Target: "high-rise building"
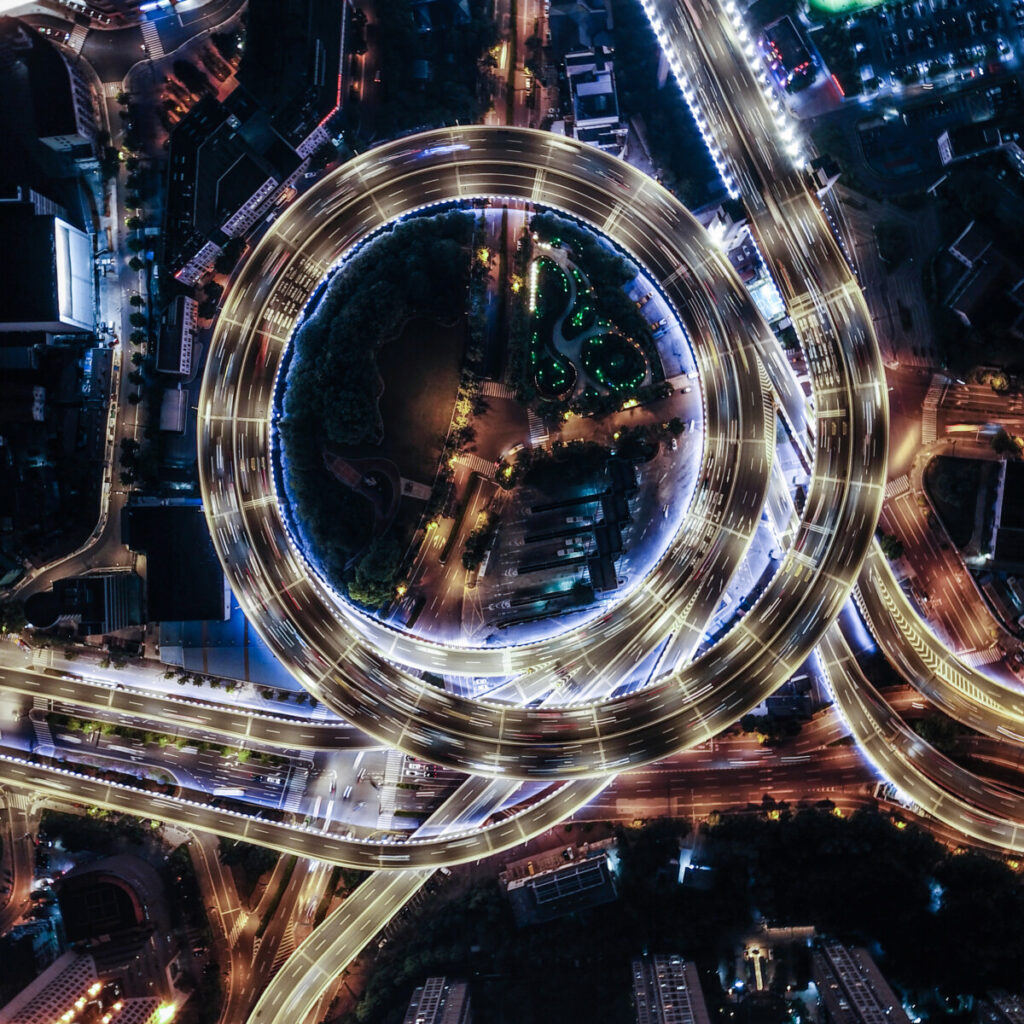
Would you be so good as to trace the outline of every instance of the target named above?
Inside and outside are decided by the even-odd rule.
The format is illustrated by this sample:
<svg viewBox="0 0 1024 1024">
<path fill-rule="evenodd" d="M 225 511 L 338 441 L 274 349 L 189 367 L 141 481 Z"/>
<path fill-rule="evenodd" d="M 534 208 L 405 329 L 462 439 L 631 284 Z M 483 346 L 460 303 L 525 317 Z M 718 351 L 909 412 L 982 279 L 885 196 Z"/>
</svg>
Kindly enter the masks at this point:
<svg viewBox="0 0 1024 1024">
<path fill-rule="evenodd" d="M 160 1000 L 150 997 L 123 998 L 119 983 L 100 979 L 93 956 L 70 950 L 52 964 L 46 971 L 28 985 L 12 1000 L 0 1009 L 0 1024 L 51 1024 L 55 1021 L 103 1020 L 113 1024 L 156 1024 L 167 1016 L 161 1012 Z"/>
<path fill-rule="evenodd" d="M 909 1019 L 897 997 L 866 950 L 848 947 L 834 941 L 823 942 L 813 955 L 813 973 L 827 1024 L 909 1024 Z"/>
<path fill-rule="evenodd" d="M 465 982 L 450 980 L 444 977 L 433 977 L 426 980 L 424 984 L 415 990 L 403 1019 L 403 1024 L 472 1024 L 470 1001 L 468 986 Z"/>
<path fill-rule="evenodd" d="M 711 1024 L 695 964 L 677 955 L 656 955 L 649 959 L 637 959 L 633 961 L 633 994 L 637 1024 Z"/>
<path fill-rule="evenodd" d="M 79 60 L 60 50 L 36 30 L 15 18 L 1 17 L 0 22 L 0 74 L 5 90 L 5 102 L 24 105 L 33 125 L 36 137 L 46 146 L 91 166 L 96 162 L 94 148 L 98 130 L 90 86 Z"/>
</svg>

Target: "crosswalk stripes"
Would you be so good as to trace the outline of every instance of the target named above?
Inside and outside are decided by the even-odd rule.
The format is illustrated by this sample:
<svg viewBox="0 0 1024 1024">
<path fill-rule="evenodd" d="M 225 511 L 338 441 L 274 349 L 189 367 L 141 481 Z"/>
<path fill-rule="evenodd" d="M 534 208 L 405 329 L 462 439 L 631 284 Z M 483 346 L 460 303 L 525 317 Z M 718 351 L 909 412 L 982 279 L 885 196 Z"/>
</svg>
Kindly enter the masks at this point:
<svg viewBox="0 0 1024 1024">
<path fill-rule="evenodd" d="M 542 445 L 548 440 L 549 436 L 548 432 L 541 418 L 536 415 L 531 409 L 527 410 L 529 429 L 529 434 L 530 442 L 532 446 Z"/>
<path fill-rule="evenodd" d="M 52 732 L 49 723 L 44 717 L 37 715 L 32 715 L 31 719 L 37 747 L 48 747 L 52 748 L 54 744 Z M 33 702 L 38 702 L 41 698 L 35 698 Z"/>
<path fill-rule="evenodd" d="M 249 915 L 244 911 L 240 911 L 235 917 L 228 939 L 228 944 L 233 947 L 237 941 L 239 936 L 249 919 Z"/>
<path fill-rule="evenodd" d="M 887 482 L 884 492 L 884 497 L 888 500 L 899 496 L 910 490 L 910 482 L 907 473 Z"/>
<path fill-rule="evenodd" d="M 466 467 L 472 472 L 478 473 L 489 479 L 493 479 L 495 472 L 495 466 L 493 462 L 485 459 L 475 453 L 462 452 L 457 457 L 458 463 Z"/>
<path fill-rule="evenodd" d="M 405 760 L 405 754 L 398 750 L 390 748 L 386 758 L 384 776 L 379 791 L 379 802 L 378 829 L 388 829 L 392 827 L 396 804 L 397 790 Z"/>
<path fill-rule="evenodd" d="M 949 382 L 948 378 L 940 374 L 934 374 L 929 389 L 925 397 L 922 408 L 922 444 L 929 444 L 935 441 L 937 437 L 937 408 L 943 394 Z"/>
<path fill-rule="evenodd" d="M 67 41 L 67 46 L 72 49 L 76 53 L 80 53 L 89 31 L 88 25 L 76 24 Z"/>
<path fill-rule="evenodd" d="M 142 35 L 147 48 L 150 59 L 159 59 L 165 55 L 162 43 L 156 26 L 154 22 L 147 20 L 143 20 L 141 24 Z"/>
<path fill-rule="evenodd" d="M 992 663 L 1001 659 L 1005 655 L 997 645 L 984 650 L 967 652 L 958 655 L 959 659 L 965 664 L 972 668 L 978 668 Z"/>
<path fill-rule="evenodd" d="M 288 923 L 277 950 L 271 968 L 271 974 L 275 973 L 280 969 L 296 947 L 295 936 L 295 922 L 293 918 Z"/>
<path fill-rule="evenodd" d="M 516 399 L 516 390 L 505 383 L 491 380 L 484 380 L 481 385 L 481 394 L 486 397 L 492 397 L 506 399 Z"/>
<path fill-rule="evenodd" d="M 294 769 L 290 776 L 284 805 L 284 809 L 293 813 L 299 810 L 302 796 L 304 792 L 308 773 L 307 769 L 299 767 Z"/>
</svg>

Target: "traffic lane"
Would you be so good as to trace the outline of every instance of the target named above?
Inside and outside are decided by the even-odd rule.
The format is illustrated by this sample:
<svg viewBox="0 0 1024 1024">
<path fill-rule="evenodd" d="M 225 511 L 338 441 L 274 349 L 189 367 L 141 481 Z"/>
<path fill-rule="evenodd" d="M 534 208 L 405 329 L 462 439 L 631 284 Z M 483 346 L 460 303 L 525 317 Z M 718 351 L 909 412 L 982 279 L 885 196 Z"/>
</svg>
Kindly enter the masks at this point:
<svg viewBox="0 0 1024 1024">
<path fill-rule="evenodd" d="M 1002 848 L 1019 852 L 1024 849 L 1024 819 L 1020 817 L 1024 804 L 1024 797 L 1001 790 L 972 775 L 931 748 L 892 711 L 860 670 L 838 627 L 832 627 L 822 644 L 822 659 L 828 672 L 834 694 L 860 748 L 878 770 L 904 794 L 927 812 L 963 834 Z"/>
<path fill-rule="evenodd" d="M 285 1024 L 306 1018 L 315 1004 L 348 964 L 373 937 L 381 931 L 430 878 L 433 872 L 427 871 L 378 872 L 372 875 L 300 945 L 261 996 L 249 1017 L 250 1024 L 255 1022 Z M 417 834 L 457 827 L 482 811 L 495 809 L 512 796 L 517 786 L 506 781 L 469 778 L 431 815 Z"/>
<path fill-rule="evenodd" d="M 514 816 L 488 826 L 468 828 L 460 834 L 394 841 L 348 838 L 336 830 L 328 832 L 313 827 L 280 823 L 170 796 L 158 795 L 0 754 L 0 784 L 140 816 L 153 816 L 188 829 L 197 829 L 344 866 L 373 870 L 446 865 L 472 860 L 513 847 L 567 817 L 602 790 L 607 783 L 604 779 L 565 784 Z"/>
<path fill-rule="evenodd" d="M 876 547 L 869 554 L 862 571 L 857 591 L 857 601 L 870 630 L 890 662 L 911 686 L 930 702 L 965 725 L 988 735 L 1024 741 L 1024 695 L 1016 687 L 1008 686 L 965 664 L 947 651 L 909 603 L 897 584 L 886 559 Z"/>
<path fill-rule="evenodd" d="M 970 581 L 966 579 L 966 571 L 958 556 L 949 543 L 937 538 L 929 523 L 927 511 L 920 507 L 912 494 L 906 493 L 886 503 L 880 522 L 884 529 L 898 537 L 904 544 L 903 557 L 913 568 L 929 598 L 927 612 L 935 617 L 956 653 L 989 649 L 992 645 L 992 634 L 1000 632 L 1000 627 Z"/>
<path fill-rule="evenodd" d="M 45 697 L 67 706 L 111 713 L 163 724 L 195 734 L 224 737 L 234 743 L 259 743 L 275 748 L 307 750 L 338 749 L 374 749 L 376 742 L 344 722 L 320 722 L 261 712 L 240 710 L 209 702 L 181 698 L 118 684 L 104 684 L 65 672 L 50 671 L 45 673 L 5 665 L 0 668 L 0 689 L 35 697 Z"/>
</svg>

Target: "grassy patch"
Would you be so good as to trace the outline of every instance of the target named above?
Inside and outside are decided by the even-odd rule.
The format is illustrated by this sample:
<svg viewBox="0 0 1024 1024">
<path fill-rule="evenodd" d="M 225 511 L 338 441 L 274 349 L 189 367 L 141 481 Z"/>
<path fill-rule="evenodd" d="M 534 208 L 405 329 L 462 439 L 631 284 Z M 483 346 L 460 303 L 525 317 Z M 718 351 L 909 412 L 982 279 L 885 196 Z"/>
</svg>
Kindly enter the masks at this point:
<svg viewBox="0 0 1024 1024">
<path fill-rule="evenodd" d="M 383 457 L 395 462 L 403 476 L 426 483 L 433 481 L 458 389 L 465 331 L 464 318 L 451 327 L 423 318 L 414 318 L 407 323 L 397 338 L 383 346 L 378 353 L 378 369 L 384 385 L 378 406 L 385 429 L 380 445 L 362 445 L 343 448 L 340 453 L 354 457 Z"/>
</svg>

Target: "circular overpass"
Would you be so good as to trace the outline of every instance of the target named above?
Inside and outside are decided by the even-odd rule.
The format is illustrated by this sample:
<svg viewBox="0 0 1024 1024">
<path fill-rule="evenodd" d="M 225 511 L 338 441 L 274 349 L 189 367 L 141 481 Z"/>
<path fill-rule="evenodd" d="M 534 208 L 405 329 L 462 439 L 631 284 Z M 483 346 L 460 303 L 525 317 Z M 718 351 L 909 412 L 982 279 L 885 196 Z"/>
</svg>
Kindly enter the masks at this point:
<svg viewBox="0 0 1024 1024">
<path fill-rule="evenodd" d="M 599 151 L 538 131 L 474 126 L 408 137 L 365 154 L 326 177 L 271 227 L 231 285 L 215 333 L 200 400 L 200 479 L 211 533 L 229 579 L 251 621 L 300 682 L 338 713 L 384 743 L 461 770 L 533 778 L 596 776 L 653 760 L 714 735 L 774 690 L 802 662 L 845 601 L 870 542 L 880 501 L 886 438 L 877 428 L 884 399 L 872 374 L 853 373 L 854 354 L 839 353 L 833 387 L 816 395 L 817 411 L 832 427 L 819 438 L 804 518 L 780 569 L 752 611 L 713 648 L 694 661 L 687 661 L 757 525 L 768 484 L 774 441 L 774 411 L 759 354 L 772 344 L 770 333 L 727 261 L 684 208 L 652 180 Z M 393 219 L 430 206 L 482 197 L 541 204 L 578 218 L 609 238 L 659 281 L 691 339 L 701 376 L 707 427 L 699 485 L 683 526 L 650 578 L 602 620 L 535 644 L 493 649 L 445 646 L 399 632 L 339 601 L 305 564 L 284 525 L 269 467 L 270 415 L 274 381 L 293 327 L 325 274 L 351 247 Z M 498 676 L 577 673 L 588 679 L 615 678 L 668 637 L 674 656 L 654 684 L 629 696 L 569 707 L 522 708 L 461 698 L 430 686 L 407 670 Z M 860 368 L 878 361 L 868 336 Z"/>
</svg>

